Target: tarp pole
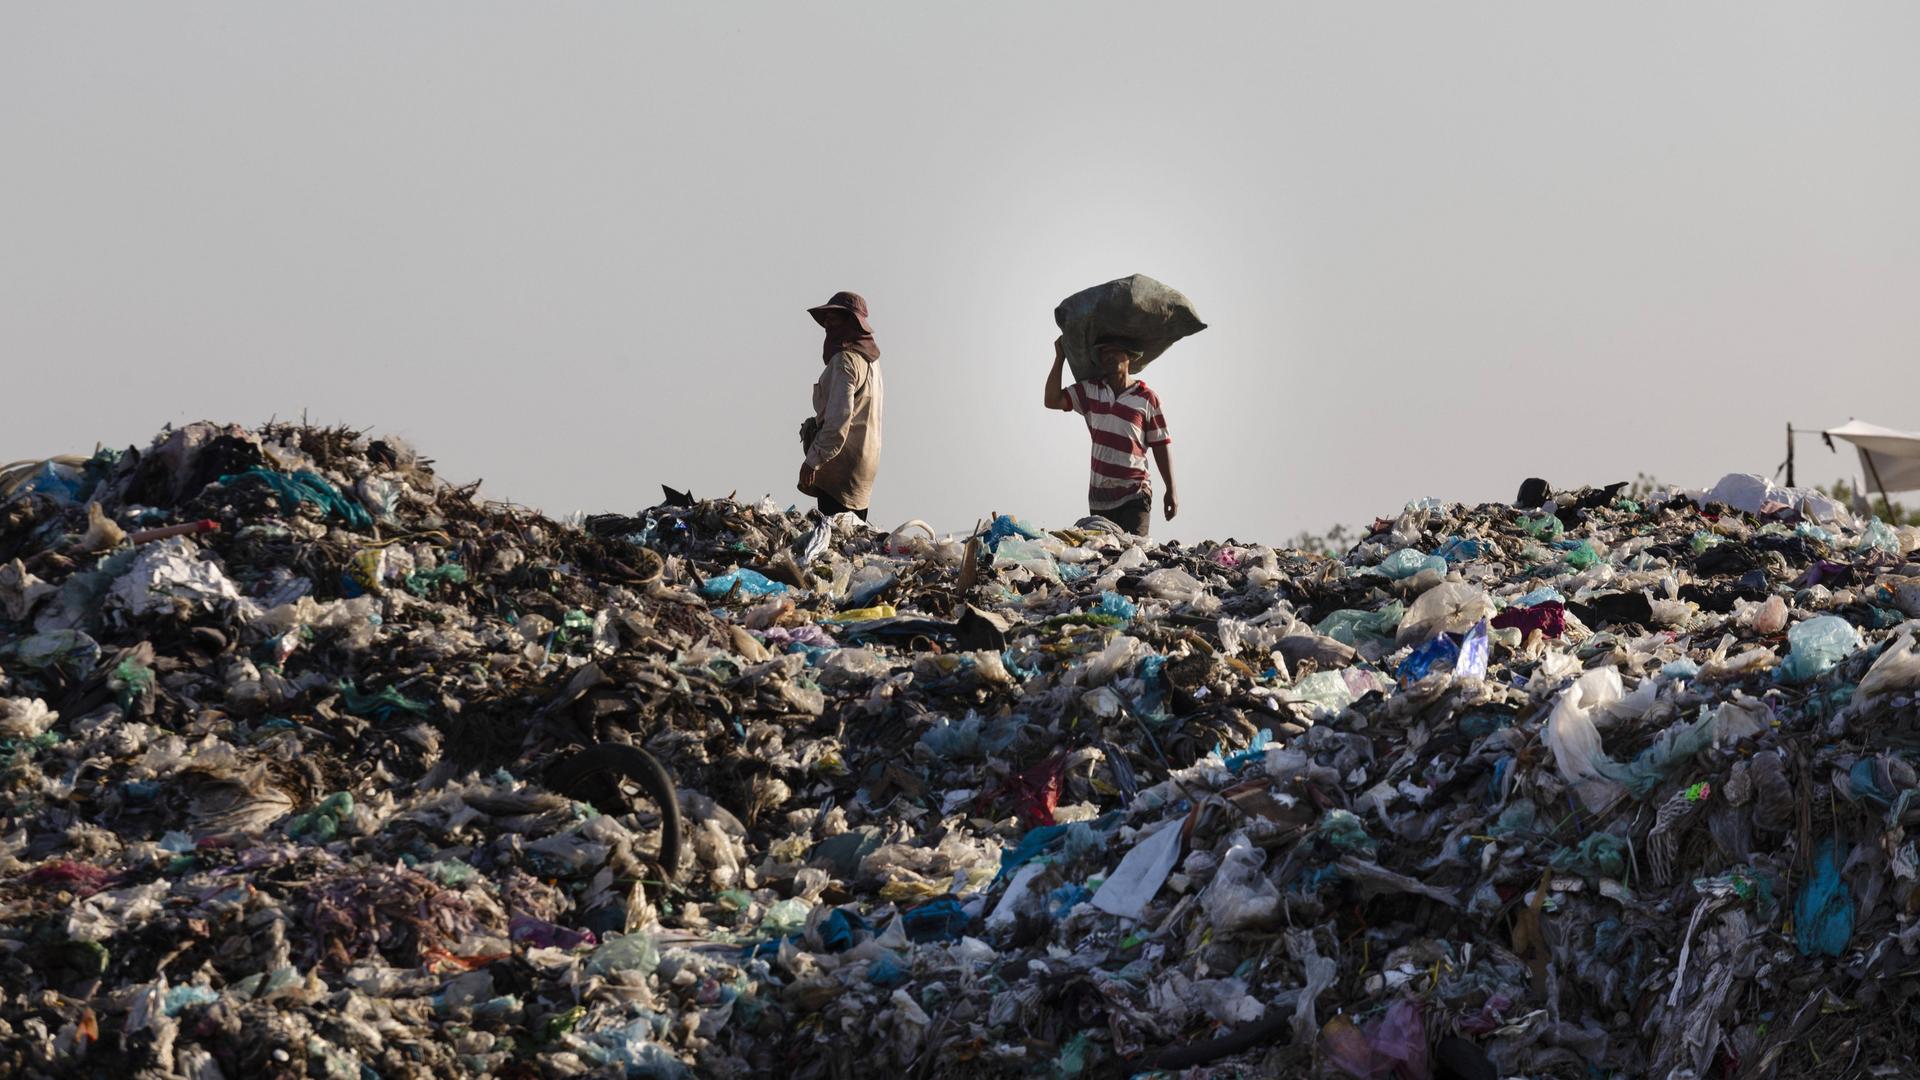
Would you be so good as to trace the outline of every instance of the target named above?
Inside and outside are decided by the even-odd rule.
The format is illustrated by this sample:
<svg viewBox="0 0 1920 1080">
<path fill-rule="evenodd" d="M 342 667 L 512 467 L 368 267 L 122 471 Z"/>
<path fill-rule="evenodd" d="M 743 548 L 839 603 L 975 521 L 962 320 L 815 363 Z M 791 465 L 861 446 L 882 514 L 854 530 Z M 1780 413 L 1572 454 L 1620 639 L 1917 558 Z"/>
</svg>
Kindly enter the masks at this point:
<svg viewBox="0 0 1920 1080">
<path fill-rule="evenodd" d="M 1786 426 L 1786 441 L 1787 445 L 1786 468 L 1786 487 L 1791 488 L 1795 487 L 1794 456 L 1793 429 L 1789 421 Z"/>
<path fill-rule="evenodd" d="M 1871 452 L 1862 447 L 1860 454 L 1873 478 L 1876 487 L 1879 491 L 1889 518 L 1892 516 L 1891 503 L 1880 477 Z M 1869 510 L 1873 509 L 1869 499 Z"/>
</svg>

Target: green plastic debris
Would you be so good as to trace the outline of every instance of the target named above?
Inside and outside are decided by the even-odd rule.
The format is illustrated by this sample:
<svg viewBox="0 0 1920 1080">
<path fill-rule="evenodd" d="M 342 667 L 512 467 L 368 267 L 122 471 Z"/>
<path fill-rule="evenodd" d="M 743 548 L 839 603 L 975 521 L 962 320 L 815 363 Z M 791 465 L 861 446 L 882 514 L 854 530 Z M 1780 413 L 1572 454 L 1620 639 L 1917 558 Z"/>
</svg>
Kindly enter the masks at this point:
<svg viewBox="0 0 1920 1080">
<path fill-rule="evenodd" d="M 542 1023 L 539 1033 L 540 1042 L 550 1043 L 558 1040 L 563 1035 L 573 1030 L 586 1015 L 586 1007 L 577 1005 L 564 1011 L 549 1015 Z"/>
<path fill-rule="evenodd" d="M 1529 517 L 1523 520 L 1522 527 L 1530 535 L 1539 539 L 1552 540 L 1560 538 L 1565 532 L 1564 526 L 1555 515 L 1541 515 L 1536 517 Z"/>
<path fill-rule="evenodd" d="M 350 681 L 342 680 L 338 687 L 347 712 L 356 716 L 383 722 L 393 719 L 397 713 L 420 717 L 428 716 L 432 710 L 431 705 L 408 698 L 392 686 L 382 688 L 379 692 L 370 694 L 357 690 Z"/>
<path fill-rule="evenodd" d="M 1342 671 L 1335 670 L 1315 672 L 1298 681 L 1289 694 L 1290 700 L 1315 705 L 1324 715 L 1336 715 L 1357 700 Z"/>
<path fill-rule="evenodd" d="M 1556 853 L 1550 861 L 1554 869 L 1593 878 L 1622 879 L 1626 874 L 1628 853 L 1625 841 L 1611 833 L 1592 833 L 1581 840 L 1579 844 Z"/>
<path fill-rule="evenodd" d="M 1367 834 L 1364 823 L 1354 814 L 1344 809 L 1335 808 L 1327 811 L 1316 828 L 1319 839 L 1342 851 L 1373 852 L 1377 842 Z"/>
<path fill-rule="evenodd" d="M 123 712 L 130 709 L 134 701 L 151 693 L 154 680 L 154 671 L 129 657 L 115 666 L 109 677 L 109 687 L 116 692 L 118 705 Z"/>
<path fill-rule="evenodd" d="M 589 974 L 605 975 L 620 971 L 638 971 L 642 976 L 651 975 L 660 963 L 659 953 L 651 936 L 642 932 L 634 932 L 615 937 L 597 947 L 588 957 L 586 969 Z"/>
<path fill-rule="evenodd" d="M 65 966 L 83 975 L 90 976 L 104 975 L 109 968 L 111 955 L 108 949 L 98 942 L 69 940 L 62 947 L 62 960 Z"/>
<path fill-rule="evenodd" d="M 419 865 L 418 869 L 427 876 L 439 884 L 449 887 L 460 887 L 472 881 L 478 876 L 478 872 L 474 867 L 463 861 L 449 858 Z"/>
<path fill-rule="evenodd" d="M 1589 569 L 1601 560 L 1601 556 L 1594 546 L 1591 541 L 1583 539 L 1566 552 L 1565 558 L 1569 566 L 1577 570 Z"/>
<path fill-rule="evenodd" d="M 441 586 L 450 584 L 454 585 L 463 584 L 467 581 L 467 572 L 460 563 L 448 563 L 434 568 L 409 572 L 403 579 L 403 584 L 407 591 L 414 595 L 424 597 Z"/>
<path fill-rule="evenodd" d="M 1058 1057 L 1053 1064 L 1053 1074 L 1057 1077 L 1076 1077 L 1086 1073 L 1091 1042 L 1089 1034 L 1084 1030 L 1074 1035 L 1062 1048 Z"/>
<path fill-rule="evenodd" d="M 1401 549 L 1390 554 L 1372 569 L 1379 574 L 1396 581 L 1410 577 L 1430 568 L 1443 575 L 1447 569 L 1446 559 L 1434 555 L 1429 555 L 1415 549 Z"/>
<path fill-rule="evenodd" d="M 1531 832 L 1536 828 L 1538 813 L 1536 805 L 1532 800 L 1523 797 L 1514 799 L 1501 812 L 1489 831 L 1495 836 L 1524 832 Z"/>
<path fill-rule="evenodd" d="M 348 525 L 357 529 L 369 529 L 372 524 L 372 517 L 364 507 L 345 496 L 325 478 L 309 470 L 301 470 L 289 475 L 256 466 L 243 473 L 223 476 L 219 480 L 222 486 L 231 486 L 234 482 L 248 478 L 256 479 L 274 489 L 280 497 L 283 511 L 291 512 L 302 503 L 311 503 L 344 520 Z"/>
<path fill-rule="evenodd" d="M 771 905 L 762 920 L 759 930 L 771 937 L 795 934 L 804 928 L 811 906 L 806 901 L 795 898 L 790 898 Z"/>
<path fill-rule="evenodd" d="M 1343 609 L 1334 611 L 1314 626 L 1316 632 L 1356 648 L 1370 640 L 1391 644 L 1406 611 L 1405 605 L 1396 599 L 1375 612 L 1355 609 Z"/>
<path fill-rule="evenodd" d="M 351 792 L 341 791 L 328 796 L 312 810 L 295 815 L 286 821 L 285 830 L 290 837 L 325 844 L 336 837 L 341 823 L 352 815 L 355 806 Z"/>
</svg>

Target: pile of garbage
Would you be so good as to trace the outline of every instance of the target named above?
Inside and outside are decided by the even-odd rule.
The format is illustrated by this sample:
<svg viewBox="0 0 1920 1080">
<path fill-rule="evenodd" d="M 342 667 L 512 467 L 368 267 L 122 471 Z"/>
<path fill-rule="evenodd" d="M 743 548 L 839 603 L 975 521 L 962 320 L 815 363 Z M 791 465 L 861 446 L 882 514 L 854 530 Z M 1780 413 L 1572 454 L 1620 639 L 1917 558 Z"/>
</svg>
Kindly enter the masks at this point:
<svg viewBox="0 0 1920 1080">
<path fill-rule="evenodd" d="M 559 522 L 445 483 L 406 445 L 337 429 L 190 425 L 133 448 L 0 471 L 0 1074 L 170 1076 L 932 1076 L 1305 1075 L 1361 1077 L 1911 1075 L 1920 953 L 1920 771 L 1920 534 L 1751 477 L 1705 492 L 1555 491 L 1531 481 L 1517 506 L 1410 503 L 1339 560 L 1242 543 L 1148 543 L 1093 517 L 1053 531 L 1000 515 L 965 537 L 680 494 L 641 512 Z M 608 761 L 656 760 L 678 790 L 666 807 L 642 785 L 581 781 Z"/>
</svg>

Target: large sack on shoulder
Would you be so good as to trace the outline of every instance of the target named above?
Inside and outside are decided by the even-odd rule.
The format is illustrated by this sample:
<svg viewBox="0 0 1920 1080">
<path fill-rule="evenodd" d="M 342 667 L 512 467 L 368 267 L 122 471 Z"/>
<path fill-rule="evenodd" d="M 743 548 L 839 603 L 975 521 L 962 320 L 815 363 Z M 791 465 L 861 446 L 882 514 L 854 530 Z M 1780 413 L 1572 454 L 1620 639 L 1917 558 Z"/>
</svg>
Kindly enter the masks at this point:
<svg viewBox="0 0 1920 1080">
<path fill-rule="evenodd" d="M 1055 320 L 1062 333 L 1065 356 L 1076 380 L 1084 381 L 1100 377 L 1094 344 L 1103 337 L 1128 338 L 1144 355 L 1132 369 L 1136 374 L 1176 342 L 1206 328 L 1189 301 L 1182 293 L 1145 275 L 1137 274 L 1086 289 L 1065 299 L 1055 309 Z"/>
</svg>

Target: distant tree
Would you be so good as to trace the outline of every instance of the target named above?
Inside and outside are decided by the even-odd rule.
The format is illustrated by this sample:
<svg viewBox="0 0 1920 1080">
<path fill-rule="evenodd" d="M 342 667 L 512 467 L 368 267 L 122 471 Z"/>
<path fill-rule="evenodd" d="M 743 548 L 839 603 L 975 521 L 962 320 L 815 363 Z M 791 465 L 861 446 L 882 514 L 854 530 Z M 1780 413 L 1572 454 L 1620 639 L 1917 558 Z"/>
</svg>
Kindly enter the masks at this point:
<svg viewBox="0 0 1920 1080">
<path fill-rule="evenodd" d="M 1818 490 L 1852 508 L 1857 497 L 1862 498 L 1871 508 L 1870 512 L 1889 524 L 1898 525 L 1920 525 L 1920 510 L 1910 510 L 1901 503 L 1877 495 L 1867 498 L 1845 479 L 1838 479 L 1830 485 L 1816 486 Z"/>
<path fill-rule="evenodd" d="M 1635 479 L 1627 489 L 1626 496 L 1636 501 L 1644 503 L 1655 490 L 1672 490 L 1671 486 L 1646 473 L 1642 472 L 1637 474 Z"/>
<path fill-rule="evenodd" d="M 1285 548 L 1338 558 L 1345 554 L 1359 538 L 1344 525 L 1336 524 L 1324 533 L 1319 534 L 1303 531 L 1287 542 Z"/>
</svg>

